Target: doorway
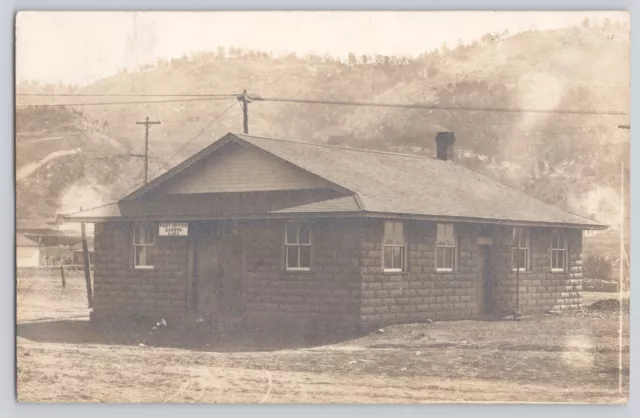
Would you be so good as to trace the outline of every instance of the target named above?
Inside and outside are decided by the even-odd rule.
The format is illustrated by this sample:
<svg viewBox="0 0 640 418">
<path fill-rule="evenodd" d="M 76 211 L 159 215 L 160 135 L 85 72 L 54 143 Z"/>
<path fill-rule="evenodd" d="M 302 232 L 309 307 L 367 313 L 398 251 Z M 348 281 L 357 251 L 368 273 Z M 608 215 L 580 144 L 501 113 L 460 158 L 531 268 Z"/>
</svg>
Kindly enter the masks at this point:
<svg viewBox="0 0 640 418">
<path fill-rule="evenodd" d="M 236 229 L 225 225 L 220 228 L 208 228 L 208 233 L 199 235 L 196 246 L 196 271 L 193 289 L 196 308 L 199 313 L 220 318 L 237 317 L 244 313 L 244 303 L 243 282 L 245 266 L 244 241 L 241 233 Z"/>
<path fill-rule="evenodd" d="M 478 245 L 479 253 L 479 269 L 478 273 L 479 278 L 478 283 L 478 308 L 479 314 L 484 314 L 491 313 L 495 305 L 493 287 L 492 245 Z"/>
</svg>

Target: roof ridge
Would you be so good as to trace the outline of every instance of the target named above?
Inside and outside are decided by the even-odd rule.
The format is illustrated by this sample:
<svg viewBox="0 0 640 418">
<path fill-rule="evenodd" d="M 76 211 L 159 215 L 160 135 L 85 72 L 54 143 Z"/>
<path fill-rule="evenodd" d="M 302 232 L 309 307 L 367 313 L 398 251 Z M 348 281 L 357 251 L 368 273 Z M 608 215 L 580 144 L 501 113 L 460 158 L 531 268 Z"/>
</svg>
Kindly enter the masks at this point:
<svg viewBox="0 0 640 418">
<path fill-rule="evenodd" d="M 233 134 L 237 136 L 270 140 L 274 141 L 294 143 L 328 148 L 345 150 L 387 155 L 391 155 L 424 159 L 436 161 L 443 161 L 436 158 L 423 155 L 415 154 L 399 153 L 387 151 L 373 150 L 361 148 L 356 148 L 333 145 L 307 142 L 287 139 L 275 138 L 254 135 L 242 134 Z"/>
</svg>

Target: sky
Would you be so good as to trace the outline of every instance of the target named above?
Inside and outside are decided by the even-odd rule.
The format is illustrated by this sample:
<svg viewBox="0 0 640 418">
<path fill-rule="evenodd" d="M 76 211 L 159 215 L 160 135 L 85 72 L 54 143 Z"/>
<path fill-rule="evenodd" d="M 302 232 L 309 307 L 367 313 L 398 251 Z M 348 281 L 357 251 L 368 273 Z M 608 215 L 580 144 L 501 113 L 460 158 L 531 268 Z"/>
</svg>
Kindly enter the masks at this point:
<svg viewBox="0 0 640 418">
<path fill-rule="evenodd" d="M 116 73 L 123 68 L 134 69 L 162 58 L 179 57 L 191 52 L 215 50 L 220 46 L 269 51 L 277 55 L 293 52 L 299 55 L 314 54 L 346 57 L 349 53 L 415 56 L 441 46 L 445 42 L 450 46 L 473 41 L 486 33 L 508 31 L 512 34 L 523 31 L 561 28 L 582 23 L 586 16 L 591 21 L 629 21 L 627 12 L 444 12 L 384 12 L 21 12 L 16 18 L 16 77 L 18 82 L 28 80 L 33 81 L 84 85 Z"/>
</svg>

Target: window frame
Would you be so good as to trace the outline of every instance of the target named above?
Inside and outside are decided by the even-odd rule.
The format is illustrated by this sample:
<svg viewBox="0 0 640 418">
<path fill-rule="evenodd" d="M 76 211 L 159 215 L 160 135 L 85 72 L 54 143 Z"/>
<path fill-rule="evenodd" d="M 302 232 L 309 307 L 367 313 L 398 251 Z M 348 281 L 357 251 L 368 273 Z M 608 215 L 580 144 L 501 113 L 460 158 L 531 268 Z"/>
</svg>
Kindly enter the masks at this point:
<svg viewBox="0 0 640 418">
<path fill-rule="evenodd" d="M 562 273 L 567 272 L 568 262 L 568 249 L 567 236 L 566 231 L 552 231 L 551 237 L 550 256 L 550 264 L 551 272 L 556 273 Z M 553 266 L 553 258 L 554 252 L 562 252 L 562 258 L 563 268 L 558 268 Z M 554 243 L 559 242 L 560 237 L 563 241 L 563 248 L 556 247 Z M 554 239 L 558 237 L 558 240 Z"/>
<path fill-rule="evenodd" d="M 453 272 L 457 271 L 458 265 L 458 236 L 457 236 L 455 224 L 451 223 L 437 223 L 436 226 L 436 231 L 435 262 L 436 272 Z M 438 226 L 443 225 L 445 228 L 445 237 L 446 235 L 446 227 L 450 225 L 453 230 L 453 246 L 449 245 L 438 245 Z M 452 260 L 452 267 L 438 267 L 438 255 L 439 249 L 449 249 L 451 248 L 453 249 Z"/>
<path fill-rule="evenodd" d="M 146 264 L 147 252 L 149 247 L 155 247 L 156 239 L 157 235 L 156 224 L 147 222 L 138 222 L 133 224 L 132 241 L 133 268 L 137 270 L 152 270 L 155 268 L 155 264 Z M 150 228 L 152 240 L 152 243 L 141 242 L 136 244 L 136 240 L 138 228 L 142 228 L 143 233 L 142 237 L 145 242 L 147 234 L 147 229 Z M 136 256 L 138 248 L 144 249 L 145 264 L 138 265 Z"/>
<path fill-rule="evenodd" d="M 383 224 L 382 249 L 382 269 L 384 273 L 403 273 L 407 272 L 407 253 L 406 249 L 407 243 L 407 237 L 405 223 L 400 220 L 385 220 Z M 398 244 L 394 242 L 388 245 L 385 241 L 385 233 L 387 224 L 391 224 L 393 225 L 398 224 L 402 225 L 402 243 Z M 393 255 L 391 259 L 392 268 L 386 268 L 385 265 L 385 251 L 387 247 L 394 248 L 400 248 L 401 254 L 400 261 L 401 259 L 401 265 L 399 268 L 393 267 Z M 392 231 L 396 230 L 393 227 Z M 392 236 L 395 234 L 392 232 Z"/>
<path fill-rule="evenodd" d="M 511 268 L 512 272 L 526 272 L 530 271 L 530 251 L 531 247 L 530 242 L 530 233 L 529 228 L 523 227 L 514 227 L 514 229 L 519 228 L 524 232 L 525 240 L 525 246 L 523 247 L 520 246 L 520 242 L 518 242 L 516 248 L 512 240 L 511 247 Z M 521 266 L 516 268 L 514 254 L 514 250 L 526 250 L 524 259 L 525 263 L 525 266 Z M 512 238 L 513 236 L 513 229 L 512 231 Z"/>
<path fill-rule="evenodd" d="M 307 272 L 311 271 L 312 259 L 311 249 L 312 247 L 312 234 L 311 223 L 307 221 L 299 221 L 289 221 L 285 223 L 284 234 L 284 249 L 285 255 L 284 257 L 285 271 L 298 272 Z M 309 247 L 309 267 L 300 267 L 301 254 L 300 247 Z M 289 267 L 289 247 L 297 247 L 297 267 Z M 308 243 L 300 243 L 300 224 L 306 224 L 309 235 Z M 296 226 L 296 243 L 288 243 L 289 227 L 294 225 Z"/>
</svg>

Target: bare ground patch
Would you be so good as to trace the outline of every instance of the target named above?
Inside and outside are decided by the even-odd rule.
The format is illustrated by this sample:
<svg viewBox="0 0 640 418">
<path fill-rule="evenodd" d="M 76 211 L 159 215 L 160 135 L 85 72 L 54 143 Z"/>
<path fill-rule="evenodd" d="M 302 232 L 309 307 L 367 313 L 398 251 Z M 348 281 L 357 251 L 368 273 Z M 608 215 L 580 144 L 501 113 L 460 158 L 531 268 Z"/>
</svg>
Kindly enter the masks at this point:
<svg viewBox="0 0 640 418">
<path fill-rule="evenodd" d="M 169 327 L 158 331 L 143 329 L 114 330 L 96 329 L 85 319 L 68 318 L 68 313 L 87 313 L 81 287 L 55 290 L 55 285 L 32 285 L 31 299 L 25 298 L 19 303 L 17 353 L 18 398 L 25 402 L 128 402 L 290 403 L 534 402 L 558 402 L 613 403 L 625 401 L 628 394 L 629 353 L 628 320 L 624 317 L 623 346 L 621 352 L 618 346 L 618 313 L 614 311 L 589 311 L 540 316 L 525 317 L 520 321 L 463 321 L 393 326 L 361 337 L 336 341 L 289 341 L 276 339 L 257 341 L 247 336 L 234 338 L 192 334 Z M 623 355 L 623 370 L 619 372 L 618 364 L 620 351 Z M 620 375 L 623 383 L 622 395 L 618 390 Z"/>
</svg>

